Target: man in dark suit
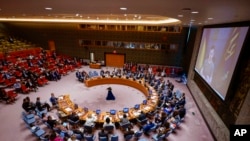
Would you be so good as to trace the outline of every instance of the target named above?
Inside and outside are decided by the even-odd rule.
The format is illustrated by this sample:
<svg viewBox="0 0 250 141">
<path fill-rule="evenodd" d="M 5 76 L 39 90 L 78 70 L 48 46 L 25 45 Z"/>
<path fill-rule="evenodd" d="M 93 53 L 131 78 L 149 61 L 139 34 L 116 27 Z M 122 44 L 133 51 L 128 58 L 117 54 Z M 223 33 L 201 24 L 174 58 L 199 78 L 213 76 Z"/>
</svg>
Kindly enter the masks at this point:
<svg viewBox="0 0 250 141">
<path fill-rule="evenodd" d="M 40 100 L 40 97 L 37 97 L 36 101 L 36 105 L 35 103 L 37 109 L 40 111 L 44 110 L 46 107 L 47 111 L 49 111 L 51 110 L 51 108 L 49 104 L 45 102 L 46 103 L 42 103 Z"/>
<path fill-rule="evenodd" d="M 140 121 L 141 121 L 147 118 L 143 111 L 142 110 L 138 118 Z"/>
</svg>

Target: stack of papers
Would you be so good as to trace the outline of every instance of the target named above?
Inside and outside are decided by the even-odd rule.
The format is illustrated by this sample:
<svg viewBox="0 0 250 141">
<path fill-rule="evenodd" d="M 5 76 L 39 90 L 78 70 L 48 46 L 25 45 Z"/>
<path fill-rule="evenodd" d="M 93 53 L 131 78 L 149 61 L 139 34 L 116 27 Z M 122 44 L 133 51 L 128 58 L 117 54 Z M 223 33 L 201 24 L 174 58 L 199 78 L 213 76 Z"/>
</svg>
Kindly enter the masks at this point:
<svg viewBox="0 0 250 141">
<path fill-rule="evenodd" d="M 64 109 L 66 110 L 64 111 L 70 112 L 73 110 L 69 107 L 68 107 Z"/>
<path fill-rule="evenodd" d="M 147 106 L 143 108 L 146 110 L 149 110 L 150 108 L 151 107 Z"/>
<path fill-rule="evenodd" d="M 140 114 L 140 112 L 136 111 L 134 111 L 133 114 L 135 116 L 139 116 Z"/>
</svg>

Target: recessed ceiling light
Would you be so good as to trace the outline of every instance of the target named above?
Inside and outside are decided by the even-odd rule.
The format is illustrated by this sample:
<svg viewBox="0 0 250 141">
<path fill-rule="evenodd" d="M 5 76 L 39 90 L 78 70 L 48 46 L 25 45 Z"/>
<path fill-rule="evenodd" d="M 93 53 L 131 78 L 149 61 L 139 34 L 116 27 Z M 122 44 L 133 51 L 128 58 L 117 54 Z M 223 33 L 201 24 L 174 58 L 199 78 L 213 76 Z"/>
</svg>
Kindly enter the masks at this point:
<svg viewBox="0 0 250 141">
<path fill-rule="evenodd" d="M 127 14 L 124 14 L 124 16 L 127 16 Z"/>
<path fill-rule="evenodd" d="M 198 14 L 200 12 L 196 11 L 193 11 L 190 13 L 194 14 Z"/>
<path fill-rule="evenodd" d="M 45 10 L 52 10 L 52 8 L 50 7 L 45 7 Z"/>
<path fill-rule="evenodd" d="M 209 20 L 213 20 L 213 18 L 211 17 L 209 18 L 207 19 Z"/>
<path fill-rule="evenodd" d="M 127 10 L 127 8 L 125 7 L 121 7 L 120 10 Z"/>
<path fill-rule="evenodd" d="M 78 12 L 75 16 L 79 16 Z"/>
<path fill-rule="evenodd" d="M 178 17 L 183 17 L 183 15 L 178 15 Z"/>
</svg>

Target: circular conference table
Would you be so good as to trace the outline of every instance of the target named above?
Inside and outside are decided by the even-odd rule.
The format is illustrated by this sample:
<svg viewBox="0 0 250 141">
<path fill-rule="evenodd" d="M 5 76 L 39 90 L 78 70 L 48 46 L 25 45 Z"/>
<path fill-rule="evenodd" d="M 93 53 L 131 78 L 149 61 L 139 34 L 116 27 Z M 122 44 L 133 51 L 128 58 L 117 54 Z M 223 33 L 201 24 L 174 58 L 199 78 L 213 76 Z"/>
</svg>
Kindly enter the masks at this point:
<svg viewBox="0 0 250 141">
<path fill-rule="evenodd" d="M 122 78 L 116 77 L 95 77 L 85 81 L 85 85 L 88 87 L 97 86 L 95 85 L 112 84 L 118 84 L 130 86 L 139 90 L 148 98 L 143 101 L 144 102 L 138 104 L 134 107 L 129 108 L 127 112 L 126 113 L 128 116 L 129 121 L 138 117 L 141 111 L 145 112 L 143 113 L 148 113 L 155 110 L 158 102 L 158 94 L 155 89 L 143 80 L 142 79 L 138 80 L 135 80 L 131 78 L 121 77 Z M 63 95 L 58 97 L 58 101 L 59 109 L 64 116 L 66 116 L 70 115 L 73 111 L 77 113 L 79 115 L 80 119 L 81 120 L 85 121 L 88 115 L 91 114 L 97 119 L 96 122 L 103 123 L 107 117 L 111 117 L 109 118 L 114 122 L 119 122 L 122 117 L 124 113 L 124 111 L 123 110 L 117 111 L 114 112 L 116 113 L 111 113 L 111 111 L 107 111 L 91 110 L 86 107 L 82 108 L 80 107 L 76 107 L 74 103 L 70 100 L 70 95 Z"/>
</svg>

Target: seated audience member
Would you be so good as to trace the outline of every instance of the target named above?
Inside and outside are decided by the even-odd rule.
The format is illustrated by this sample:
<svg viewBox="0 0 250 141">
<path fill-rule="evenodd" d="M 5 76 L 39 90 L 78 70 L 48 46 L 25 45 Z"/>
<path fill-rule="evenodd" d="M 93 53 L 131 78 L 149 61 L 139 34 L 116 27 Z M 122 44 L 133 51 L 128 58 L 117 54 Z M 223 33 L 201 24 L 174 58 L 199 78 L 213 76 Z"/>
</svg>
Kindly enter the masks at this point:
<svg viewBox="0 0 250 141">
<path fill-rule="evenodd" d="M 5 79 L 10 79 L 12 77 L 10 73 L 9 72 L 5 72 L 4 71 L 3 76 Z"/>
<path fill-rule="evenodd" d="M 49 140 L 52 141 L 64 141 L 63 138 L 56 134 L 56 132 L 52 132 L 50 135 Z"/>
<path fill-rule="evenodd" d="M 166 132 L 167 132 L 171 131 L 170 124 L 168 121 L 166 122 L 163 124 L 162 123 L 162 127 L 165 127 Z"/>
<path fill-rule="evenodd" d="M 20 80 L 17 80 L 14 84 L 13 86 L 15 90 L 17 93 L 21 92 L 21 84 Z"/>
<path fill-rule="evenodd" d="M 160 111 L 157 111 L 155 115 L 154 114 L 154 119 L 155 121 L 153 122 L 157 123 L 161 123 L 162 122 L 161 118 L 161 114 Z"/>
<path fill-rule="evenodd" d="M 32 79 L 28 79 L 25 84 L 25 86 L 32 90 L 36 92 L 37 88 L 38 89 L 35 83 L 30 80 Z"/>
<path fill-rule="evenodd" d="M 103 123 L 103 128 L 105 128 L 107 126 L 113 126 L 115 130 L 115 127 L 114 122 L 113 124 L 111 120 L 108 116 L 105 120 L 104 125 Z"/>
<path fill-rule="evenodd" d="M 134 135 L 135 132 L 133 132 L 135 131 L 130 128 L 132 127 L 128 127 L 128 130 L 124 131 L 123 135 L 124 133 L 124 138 L 126 138 L 126 136 L 130 135 Z"/>
<path fill-rule="evenodd" d="M 170 103 L 166 103 L 166 106 L 168 107 L 164 108 L 164 113 L 165 111 L 167 115 L 168 113 L 168 115 L 172 113 L 173 109 L 174 108 L 172 108 Z"/>
<path fill-rule="evenodd" d="M 26 112 L 30 112 L 32 109 L 27 101 L 27 99 L 25 97 L 23 100 L 22 107 Z"/>
<path fill-rule="evenodd" d="M 46 121 L 48 125 L 52 128 L 54 128 L 56 126 L 56 122 L 58 122 L 49 115 L 48 117 L 47 115 L 47 121 Z"/>
<path fill-rule="evenodd" d="M 56 97 L 55 97 L 54 93 L 51 93 L 50 102 L 51 102 L 53 107 L 57 107 L 58 102 L 58 98 Z"/>
<path fill-rule="evenodd" d="M 144 133 L 144 134 L 149 135 L 149 133 L 150 129 L 154 127 L 155 125 L 152 121 L 148 121 L 150 122 L 148 123 L 142 127 L 142 129 Z"/>
<path fill-rule="evenodd" d="M 98 137 L 106 137 L 108 140 L 108 133 L 106 132 L 105 131 L 103 127 L 99 133 L 98 131 Z"/>
<path fill-rule="evenodd" d="M 51 110 L 51 108 L 49 104 L 45 102 L 46 103 L 42 103 L 40 100 L 40 97 L 37 97 L 36 101 L 36 105 L 35 103 L 37 109 L 40 111 L 43 111 L 46 107 L 47 111 L 49 111 Z"/>
<path fill-rule="evenodd" d="M 75 122 L 79 121 L 79 116 L 75 113 L 77 112 L 72 112 L 72 114 L 68 117 L 71 121 Z"/>
<path fill-rule="evenodd" d="M 181 121 L 180 120 L 179 112 L 177 110 L 173 112 L 172 116 L 169 121 L 174 124 L 176 124 Z"/>
<path fill-rule="evenodd" d="M 73 134 L 71 137 L 69 137 L 67 141 L 79 141 L 81 140 L 77 139 L 76 135 Z"/>
<path fill-rule="evenodd" d="M 56 121 L 55 124 L 54 128 L 60 131 L 67 132 L 68 132 L 69 127 L 68 123 L 61 124 L 60 122 Z"/>
<path fill-rule="evenodd" d="M 129 121 L 126 114 L 123 114 L 123 116 L 120 120 L 120 124 L 123 125 L 131 122 Z"/>
<path fill-rule="evenodd" d="M 141 111 L 140 115 L 138 117 L 139 120 L 141 121 L 147 118 L 145 113 L 142 111 Z"/>
<path fill-rule="evenodd" d="M 95 124 L 96 119 L 97 121 L 96 117 L 92 116 L 92 114 L 88 114 L 88 116 L 84 125 L 90 126 L 94 126 Z"/>
<path fill-rule="evenodd" d="M 42 123 L 43 122 L 47 122 L 48 118 L 47 116 L 46 118 L 46 113 L 42 113 L 41 118 Z"/>
<path fill-rule="evenodd" d="M 27 112 L 30 111 L 35 111 L 36 106 L 35 105 L 33 102 L 31 102 L 29 97 L 27 97 L 23 99 L 23 104 L 22 105 L 23 109 Z M 26 111 L 27 110 L 29 111 Z"/>
<path fill-rule="evenodd" d="M 180 106 L 178 110 L 179 112 L 180 119 L 183 119 L 185 117 L 186 111 L 185 107 L 184 106 Z"/>
<path fill-rule="evenodd" d="M 83 138 L 84 134 L 84 130 L 83 127 L 79 127 L 79 126 L 74 125 L 72 126 L 71 127 L 71 132 L 72 130 L 74 134 L 80 134 Z"/>
<path fill-rule="evenodd" d="M 165 126 L 162 126 L 160 127 L 156 130 L 157 134 L 157 137 L 159 137 L 165 134 L 169 131 L 171 130 L 168 128 L 168 131 Z"/>
<path fill-rule="evenodd" d="M 162 124 L 164 124 L 166 122 L 168 115 L 167 113 L 163 111 L 162 113 L 161 111 L 160 122 Z"/>
</svg>

